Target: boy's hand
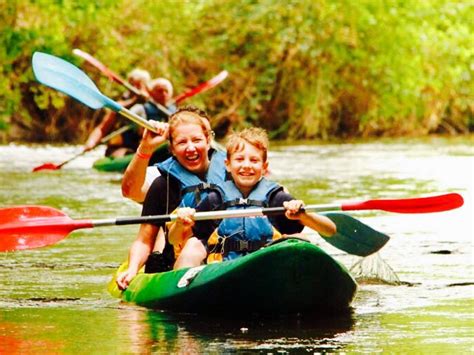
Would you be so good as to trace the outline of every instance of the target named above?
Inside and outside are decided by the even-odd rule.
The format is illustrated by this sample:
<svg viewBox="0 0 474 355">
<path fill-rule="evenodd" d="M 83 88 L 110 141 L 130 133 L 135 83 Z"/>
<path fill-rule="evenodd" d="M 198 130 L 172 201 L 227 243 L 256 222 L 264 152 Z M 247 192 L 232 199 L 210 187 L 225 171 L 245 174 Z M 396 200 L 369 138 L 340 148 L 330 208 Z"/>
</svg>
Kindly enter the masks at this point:
<svg viewBox="0 0 474 355">
<path fill-rule="evenodd" d="M 195 222 L 194 219 L 195 209 L 187 207 L 182 207 L 184 208 L 179 208 L 177 211 L 177 218 L 176 222 L 183 225 L 183 226 L 190 227 L 194 226 Z"/>
<path fill-rule="evenodd" d="M 289 201 L 285 201 L 282 206 L 286 209 L 285 214 L 287 218 L 292 220 L 296 220 L 300 219 L 301 212 L 302 213 L 303 213 L 302 208 L 304 208 L 304 202 L 301 200 L 293 200 Z"/>
</svg>

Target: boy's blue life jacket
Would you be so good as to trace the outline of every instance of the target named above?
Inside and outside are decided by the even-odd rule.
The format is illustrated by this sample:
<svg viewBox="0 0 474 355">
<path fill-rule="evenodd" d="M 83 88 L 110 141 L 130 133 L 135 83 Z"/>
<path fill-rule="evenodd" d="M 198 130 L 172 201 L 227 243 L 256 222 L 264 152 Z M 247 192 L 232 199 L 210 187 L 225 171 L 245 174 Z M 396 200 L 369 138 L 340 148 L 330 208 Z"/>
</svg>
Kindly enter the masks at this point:
<svg viewBox="0 0 474 355">
<path fill-rule="evenodd" d="M 260 248 L 275 238 L 275 230 L 269 219 L 265 216 L 257 216 L 255 217 L 231 218 L 223 219 L 217 229 L 217 233 L 219 241 L 224 248 L 224 259 L 233 259 L 247 252 L 251 252 Z M 247 198 L 244 198 L 242 194 L 235 185 L 233 181 L 226 181 L 221 187 L 222 201 L 225 209 L 229 210 L 253 208 L 263 208 L 268 207 L 270 198 L 273 193 L 282 188 L 279 184 L 262 178 L 251 192 Z"/>
</svg>

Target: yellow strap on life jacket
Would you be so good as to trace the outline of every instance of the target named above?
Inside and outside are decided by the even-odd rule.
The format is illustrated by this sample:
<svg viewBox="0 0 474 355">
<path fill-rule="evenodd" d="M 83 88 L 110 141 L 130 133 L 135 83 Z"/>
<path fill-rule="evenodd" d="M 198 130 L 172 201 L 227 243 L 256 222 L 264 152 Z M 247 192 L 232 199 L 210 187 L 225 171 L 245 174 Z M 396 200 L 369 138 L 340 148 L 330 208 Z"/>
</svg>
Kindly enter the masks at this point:
<svg viewBox="0 0 474 355">
<path fill-rule="evenodd" d="M 281 238 L 282 238 L 282 234 L 274 227 L 272 227 L 273 229 L 273 233 L 272 240 L 277 240 Z"/>
<path fill-rule="evenodd" d="M 221 262 L 223 261 L 223 248 L 218 250 L 215 250 L 217 245 L 222 237 L 219 236 L 216 229 L 210 236 L 207 243 L 209 247 L 213 247 L 215 249 L 210 250 L 207 258 L 207 262 L 208 264 L 212 263 Z M 273 231 L 272 241 L 273 240 L 277 240 L 283 237 L 282 236 L 282 235 L 276 228 L 272 227 Z"/>
<path fill-rule="evenodd" d="M 207 258 L 207 264 L 216 263 L 222 262 L 223 260 L 223 255 L 220 253 L 210 253 Z"/>
<path fill-rule="evenodd" d="M 209 264 L 211 263 L 222 262 L 223 258 L 222 254 L 222 250 L 215 250 L 216 248 L 214 247 L 214 249 L 210 250 L 207 259 L 207 263 Z M 218 243 L 220 237 L 219 236 L 216 228 L 214 231 L 208 239 L 208 243 L 207 241 L 208 246 L 212 246 L 216 246 Z"/>
</svg>

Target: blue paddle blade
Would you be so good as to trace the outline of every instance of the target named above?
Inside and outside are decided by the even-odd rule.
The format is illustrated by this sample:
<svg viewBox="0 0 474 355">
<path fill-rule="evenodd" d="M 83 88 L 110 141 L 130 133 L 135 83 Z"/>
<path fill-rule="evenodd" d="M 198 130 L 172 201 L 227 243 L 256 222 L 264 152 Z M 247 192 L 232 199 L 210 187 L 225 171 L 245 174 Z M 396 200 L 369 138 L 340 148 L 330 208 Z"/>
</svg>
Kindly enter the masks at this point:
<svg viewBox="0 0 474 355">
<path fill-rule="evenodd" d="M 337 227 L 337 233 L 331 237 L 323 237 L 323 239 L 335 247 L 348 253 L 364 257 L 372 254 L 376 252 L 384 246 L 388 242 L 389 238 L 388 236 L 375 230 L 351 216 L 342 213 L 332 212 L 328 212 L 326 213 L 321 213 L 333 221 Z"/>
<path fill-rule="evenodd" d="M 37 80 L 41 83 L 72 97 L 89 107 L 93 109 L 98 109 L 104 106 L 118 112 L 122 107 L 117 103 L 103 95 L 98 89 L 93 81 L 80 69 L 68 62 L 55 56 L 40 52 L 34 52 L 32 60 L 33 71 Z"/>
</svg>

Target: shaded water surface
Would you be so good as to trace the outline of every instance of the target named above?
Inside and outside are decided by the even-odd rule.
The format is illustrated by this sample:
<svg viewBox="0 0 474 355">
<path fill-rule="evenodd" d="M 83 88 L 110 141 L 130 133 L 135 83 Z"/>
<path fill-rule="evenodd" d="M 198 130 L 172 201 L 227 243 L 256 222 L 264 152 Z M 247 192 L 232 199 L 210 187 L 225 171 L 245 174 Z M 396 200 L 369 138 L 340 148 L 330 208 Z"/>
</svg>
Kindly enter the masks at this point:
<svg viewBox="0 0 474 355">
<path fill-rule="evenodd" d="M 405 215 L 375 211 L 352 214 L 366 224 L 389 235 L 392 239 L 378 254 L 403 282 L 400 286 L 371 281 L 361 283 L 350 313 L 331 317 L 305 316 L 264 318 L 244 315 L 238 319 L 222 316 L 202 317 L 150 310 L 117 301 L 107 293 L 106 285 L 115 269 L 126 257 L 128 248 L 138 230 L 138 226 L 108 227 L 77 231 L 52 247 L 0 254 L 0 352 L 111 353 L 215 353 L 244 351 L 265 353 L 320 352 L 382 352 L 466 353 L 474 350 L 473 210 L 474 156 L 472 137 L 453 140 L 435 139 L 424 141 L 396 141 L 362 144 L 320 145 L 305 144 L 274 146 L 270 154 L 270 165 L 274 179 L 286 185 L 293 194 L 312 204 L 371 198 L 397 198 L 453 192 L 460 192 L 466 200 L 465 206 L 455 211 L 432 214 Z M 119 174 L 97 172 L 91 169 L 92 162 L 104 152 L 99 150 L 79 158 L 58 171 L 31 173 L 32 168 L 47 161 L 58 163 L 74 155 L 80 147 L 0 145 L 0 206 L 8 206 L 29 204 L 50 206 L 62 210 L 74 219 L 119 217 L 140 215 L 140 206 L 121 197 Z M 361 259 L 337 250 L 309 231 L 304 232 L 336 259 L 349 268 Z"/>
</svg>

